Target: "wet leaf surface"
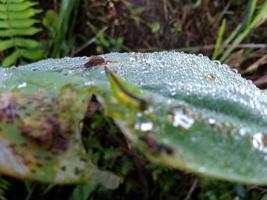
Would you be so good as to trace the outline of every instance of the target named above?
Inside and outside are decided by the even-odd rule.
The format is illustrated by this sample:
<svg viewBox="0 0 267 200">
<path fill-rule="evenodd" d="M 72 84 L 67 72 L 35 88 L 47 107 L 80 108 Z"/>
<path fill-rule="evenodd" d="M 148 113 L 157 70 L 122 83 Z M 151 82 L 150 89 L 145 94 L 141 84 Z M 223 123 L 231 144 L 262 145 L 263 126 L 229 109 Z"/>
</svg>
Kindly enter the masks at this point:
<svg viewBox="0 0 267 200">
<path fill-rule="evenodd" d="M 31 70 L 10 69 L 1 71 L 0 115 L 0 169 L 2 173 L 24 179 L 29 179 L 41 182 L 61 184 L 70 184 L 84 182 L 89 182 L 93 184 L 102 184 L 108 188 L 116 188 L 120 182 L 120 178 L 108 172 L 98 170 L 88 158 L 82 145 L 80 130 L 89 100 L 94 88 L 84 87 L 82 78 L 78 77 L 68 80 L 65 75 L 56 71 L 45 71 Z"/>
<path fill-rule="evenodd" d="M 93 177 L 107 178 L 103 175 L 94 175 L 100 173 L 89 160 L 83 161 L 85 154 L 80 138 L 80 124 L 85 114 L 89 99 L 94 94 L 104 110 L 106 116 L 111 117 L 121 129 L 132 145 L 137 148 L 151 160 L 166 166 L 217 178 L 252 184 L 267 184 L 267 149 L 266 145 L 267 115 L 267 100 L 265 94 L 226 65 L 211 61 L 206 57 L 174 52 L 164 52 L 160 53 L 126 53 L 122 54 L 116 53 L 101 55 L 101 65 L 95 64 L 85 57 L 79 58 L 49 59 L 15 69 L 0 69 L 1 99 L 0 116 L 1 158 L 0 168 L 3 173 L 23 178 L 27 178 L 49 182 L 67 183 L 88 180 Z"/>
</svg>

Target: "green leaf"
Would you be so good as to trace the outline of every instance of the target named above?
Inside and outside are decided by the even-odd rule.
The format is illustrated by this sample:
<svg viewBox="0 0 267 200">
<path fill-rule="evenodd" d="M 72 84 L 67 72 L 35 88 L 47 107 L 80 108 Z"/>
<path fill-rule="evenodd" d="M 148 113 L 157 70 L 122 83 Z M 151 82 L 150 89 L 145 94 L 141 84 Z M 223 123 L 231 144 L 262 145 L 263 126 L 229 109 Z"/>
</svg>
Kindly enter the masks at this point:
<svg viewBox="0 0 267 200">
<path fill-rule="evenodd" d="M 112 103 L 112 109 L 106 106 L 107 111 L 114 119 L 134 145 L 138 147 L 149 159 L 163 165 L 213 177 L 245 183 L 262 184 L 267 184 L 267 177 L 262 175 L 267 173 L 266 152 L 265 142 L 267 125 L 266 115 L 267 111 L 267 102 L 266 95 L 249 82 L 243 79 L 226 65 L 221 65 L 217 62 L 211 62 L 208 58 L 180 53 L 156 53 L 152 54 L 133 54 L 128 55 L 110 54 L 106 59 L 119 64 L 110 67 L 126 80 L 142 89 L 143 95 L 149 106 L 147 110 L 135 112 L 126 105 L 127 110 L 120 115 L 115 111 L 124 105 L 119 101 L 117 109 Z"/>
<path fill-rule="evenodd" d="M 32 19 L 19 19 L 21 20 L 4 21 L 0 20 L 0 28 L 28 28 L 33 26 L 34 24 L 38 22 L 38 20 Z"/>
<path fill-rule="evenodd" d="M 0 41 L 0 51 L 3 51 L 10 48 L 14 46 L 13 41 L 14 40 L 6 40 L 4 41 Z"/>
<path fill-rule="evenodd" d="M 43 48 L 42 48 L 38 47 L 40 48 L 26 49 L 21 50 L 21 56 L 30 60 L 38 60 L 42 58 L 44 53 L 45 53 Z"/>
<path fill-rule="evenodd" d="M 266 21 L 267 17 L 267 2 L 264 2 L 261 6 L 258 12 L 255 17 L 248 26 L 248 29 L 252 29 L 257 27 L 262 24 L 262 23 Z"/>
<path fill-rule="evenodd" d="M 18 36 L 31 36 L 41 31 L 41 29 L 33 27 L 29 27 L 31 28 L 23 29 L 13 29 L 1 30 L 0 28 L 0 37 Z"/>
<path fill-rule="evenodd" d="M 93 185 L 102 184 L 108 188 L 116 188 L 120 182 L 120 178 L 108 172 L 98 170 L 87 157 L 85 150 L 82 145 L 80 130 L 80 124 L 84 116 L 90 97 L 94 91 L 94 88 L 86 88 L 81 85 L 83 79 L 74 76 L 70 82 L 64 73 L 53 72 L 25 71 L 16 70 L 6 69 L 7 76 L 11 76 L 14 78 L 4 79 L 4 85 L 14 92 L 9 91 L 1 87 L 0 100 L 1 104 L 0 109 L 1 114 L 0 125 L 0 169 L 1 173 L 23 179 L 29 179 L 45 183 L 66 184 L 70 184 L 84 182 L 88 182 Z M 15 115 L 9 115 L 6 106 L 13 109 Z M 7 104 L 4 103 L 6 98 Z M 15 104 L 19 106 L 14 107 Z"/>
<path fill-rule="evenodd" d="M 202 175 L 241 183 L 267 185 L 267 149 L 266 145 L 267 115 L 267 101 L 266 94 L 225 65 L 221 65 L 218 61 L 212 62 L 207 57 L 175 52 L 163 52 L 159 53 L 114 53 L 102 55 L 106 62 L 94 66 L 92 59 L 85 69 L 84 64 L 88 62 L 88 58 L 77 58 L 51 59 L 38 62 L 15 69 L 2 69 L 0 79 L 0 153 L 0 171 L 4 174 L 28 179 L 54 183 L 67 183 L 85 181 L 73 174 L 73 168 L 80 166 L 79 158 L 85 155 L 80 138 L 80 124 L 86 111 L 90 97 L 94 94 L 102 106 L 105 115 L 113 119 L 116 125 L 120 127 L 130 146 L 136 148 L 150 160 L 161 165 Z M 88 161 L 92 167 L 79 168 L 83 177 L 90 178 L 96 167 Z M 63 163 L 67 163 L 71 170 L 63 173 L 59 181 L 56 175 Z M 145 107 L 132 106 L 128 103 L 137 99 L 147 102 Z M 107 176 L 95 175 L 91 180 L 108 183 Z M 56 144 L 61 143 L 60 139 L 63 134 L 68 147 L 61 149 Z M 51 160 L 44 159 L 48 154 Z M 37 166 L 39 162 L 43 163 L 41 167 Z M 55 149 L 60 151 L 54 154 Z M 108 185 L 113 185 L 111 180 Z M 38 151 L 38 157 L 35 156 Z"/>
<path fill-rule="evenodd" d="M 34 48 L 39 45 L 41 44 L 35 40 L 30 39 L 18 38 L 14 38 L 14 41 L 16 45 L 17 46 L 21 47 Z"/>
<path fill-rule="evenodd" d="M 159 22 L 156 22 L 149 24 L 150 29 L 153 34 L 154 32 L 154 34 L 159 32 L 161 27 L 161 26 Z"/>
<path fill-rule="evenodd" d="M 35 2 L 25 1 L 27 2 L 16 2 L 12 3 L 0 4 L 0 11 L 20 11 L 25 10 L 33 6 L 39 4 Z"/>
<path fill-rule="evenodd" d="M 31 8 L 26 10 L 20 11 L 7 11 L 3 12 L 3 11 L 1 12 L 0 10 L 0 19 L 6 19 L 4 20 L 11 19 L 27 19 L 34 16 L 35 15 L 41 13 L 41 10 Z"/>
<path fill-rule="evenodd" d="M 15 39 L 10 39 L 2 41 L 0 41 L 0 51 L 3 51 L 12 47 L 16 47 L 17 46 L 19 47 L 34 48 L 41 44 L 35 40 L 30 39 L 18 38 L 13 38 Z"/>
<path fill-rule="evenodd" d="M 55 36 L 53 48 L 51 53 L 51 57 L 59 57 L 61 48 L 62 48 L 62 44 L 64 44 L 64 40 L 66 39 L 68 30 L 70 25 L 71 20 L 70 19 L 74 16 L 72 16 L 74 13 L 76 7 L 77 9 L 77 2 L 79 1 L 69 0 L 63 0 L 60 5 L 60 9 L 59 14 L 57 20 L 56 29 L 55 33 L 57 34 Z"/>
<path fill-rule="evenodd" d="M 84 184 L 76 186 L 71 195 L 69 199 L 70 200 L 86 200 L 90 197 L 91 193 L 95 190 L 95 187 L 91 185 L 87 184 Z"/>
<path fill-rule="evenodd" d="M 43 18 L 43 22 L 44 26 L 48 28 L 49 30 L 54 31 L 56 28 L 58 20 L 58 16 L 56 12 L 53 10 L 49 10 L 45 13 L 45 17 Z"/>
<path fill-rule="evenodd" d="M 227 20 L 223 19 L 222 23 L 218 32 L 218 33 L 217 37 L 214 51 L 212 57 L 213 60 L 217 59 L 218 55 L 220 54 L 222 50 L 221 51 L 222 45 L 223 37 L 225 30 L 226 25 L 226 21 Z"/>
<path fill-rule="evenodd" d="M 0 51 L 4 51 L 9 49 L 9 52 L 4 52 L 11 54 L 6 56 L 2 62 L 2 66 L 9 66 L 15 64 L 19 64 L 18 60 L 21 61 L 26 61 L 22 58 L 25 58 L 31 60 L 36 60 L 44 57 L 44 52 L 42 47 L 39 42 L 32 39 L 22 38 L 25 36 L 32 36 L 42 30 L 33 26 L 40 21 L 32 18 L 36 14 L 41 12 L 41 10 L 31 8 L 39 3 L 33 1 L 27 0 L 12 0 L 8 1 L 2 0 L 0 3 L 0 38 L 2 38 L 0 44 Z"/>
<path fill-rule="evenodd" d="M 139 88 L 135 87 L 115 74 L 108 68 L 105 69 L 107 75 L 108 81 L 109 79 L 110 86 L 115 98 L 117 99 L 117 101 L 129 107 L 138 108 L 145 108 L 146 104 L 145 99 L 144 101 L 141 97 L 140 99 L 141 91 Z"/>
<path fill-rule="evenodd" d="M 20 3 L 24 1 L 25 0 L 0 0 L 0 2 L 5 3 L 9 2 L 10 3 Z"/>
<path fill-rule="evenodd" d="M 18 59 L 21 55 L 21 54 L 20 50 L 15 50 L 14 52 L 9 55 L 2 61 L 1 65 L 5 67 L 11 66 L 11 65 L 15 64 Z"/>
<path fill-rule="evenodd" d="M 245 11 L 242 23 L 242 27 L 244 27 L 248 26 L 251 22 L 253 18 L 253 15 L 255 11 L 257 3 L 257 0 L 249 0 Z"/>
<path fill-rule="evenodd" d="M 267 2 L 263 2 L 261 6 L 259 11 L 256 14 L 252 21 L 248 24 L 246 24 L 246 26 L 244 30 L 238 35 L 237 34 L 235 39 L 234 40 L 235 33 L 236 35 L 238 30 L 239 31 L 242 27 L 241 25 L 237 26 L 237 27 L 234 32 L 229 36 L 232 36 L 227 39 L 228 42 L 233 39 L 234 39 L 232 42 L 231 47 L 229 48 L 225 51 L 220 59 L 221 61 L 225 61 L 231 53 L 231 52 L 235 50 L 235 49 L 254 29 L 259 26 L 266 21 L 267 17 Z"/>
</svg>

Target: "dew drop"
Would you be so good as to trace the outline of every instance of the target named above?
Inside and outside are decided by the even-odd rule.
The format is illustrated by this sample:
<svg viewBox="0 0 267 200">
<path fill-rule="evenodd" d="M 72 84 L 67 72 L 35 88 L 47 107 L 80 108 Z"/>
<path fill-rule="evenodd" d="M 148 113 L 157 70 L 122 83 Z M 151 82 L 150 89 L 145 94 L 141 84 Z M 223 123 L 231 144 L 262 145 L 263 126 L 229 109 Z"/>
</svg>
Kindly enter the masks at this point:
<svg viewBox="0 0 267 200">
<path fill-rule="evenodd" d="M 212 118 L 210 118 L 209 117 L 208 122 L 210 125 L 215 125 L 216 124 L 216 120 Z"/>
<path fill-rule="evenodd" d="M 84 86 L 90 86 L 94 84 L 94 82 L 92 81 L 86 81 L 84 84 Z"/>
<path fill-rule="evenodd" d="M 18 85 L 17 86 L 18 89 L 23 88 L 27 86 L 27 84 L 28 83 L 24 82 L 22 83 L 21 83 Z"/>
<path fill-rule="evenodd" d="M 135 62 L 136 60 L 137 59 L 133 56 L 132 56 L 129 58 L 130 62 Z"/>
<path fill-rule="evenodd" d="M 212 61 L 217 65 L 221 65 L 221 62 L 218 60 L 214 60 L 216 61 Z"/>
<path fill-rule="evenodd" d="M 242 128 L 239 130 L 239 133 L 241 136 L 245 136 L 247 131 L 245 130 L 247 129 Z"/>
<path fill-rule="evenodd" d="M 195 120 L 189 116 L 185 114 L 183 110 L 179 108 L 176 108 L 173 113 L 172 118 L 171 116 L 172 120 L 172 123 L 174 127 L 181 127 L 185 129 L 189 129 L 194 124 Z"/>
<path fill-rule="evenodd" d="M 134 127 L 135 127 L 135 129 L 145 132 L 151 131 L 153 128 L 153 123 L 151 122 L 144 122 L 140 123 L 136 123 Z"/>
<path fill-rule="evenodd" d="M 215 80 L 217 78 L 212 74 L 207 74 L 206 76 L 205 74 L 205 79 L 208 80 Z"/>
<path fill-rule="evenodd" d="M 261 133 L 257 133 L 253 135 L 252 144 L 254 148 L 264 153 L 265 154 L 267 154 L 267 136 Z"/>
<path fill-rule="evenodd" d="M 238 73 L 238 70 L 235 68 L 230 69 L 235 73 Z"/>
</svg>

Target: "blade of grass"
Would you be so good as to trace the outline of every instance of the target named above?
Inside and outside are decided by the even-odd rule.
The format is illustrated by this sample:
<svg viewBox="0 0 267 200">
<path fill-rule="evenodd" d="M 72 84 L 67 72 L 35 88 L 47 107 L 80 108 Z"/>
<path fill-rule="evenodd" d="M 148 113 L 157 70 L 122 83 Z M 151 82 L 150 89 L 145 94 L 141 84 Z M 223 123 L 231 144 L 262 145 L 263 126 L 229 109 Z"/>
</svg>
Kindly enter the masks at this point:
<svg viewBox="0 0 267 200">
<path fill-rule="evenodd" d="M 257 3 L 257 0 L 249 0 L 249 1 L 246 8 L 245 13 L 245 15 L 242 22 L 242 27 L 244 27 L 244 28 L 248 26 L 251 22 L 253 17 L 253 15 L 255 11 Z"/>
<path fill-rule="evenodd" d="M 227 58 L 238 45 L 249 35 L 251 31 L 262 24 L 267 18 L 267 2 L 264 2 L 260 9 L 260 10 L 250 24 L 236 37 L 232 43 L 231 47 L 225 51 L 220 60 L 222 61 L 222 62 L 226 60 Z"/>
<path fill-rule="evenodd" d="M 228 45 L 232 40 L 233 42 L 233 40 L 240 31 L 242 27 L 240 23 L 235 29 L 227 38 L 224 43 L 224 45 Z"/>
<path fill-rule="evenodd" d="M 246 11 L 245 13 L 249 12 L 250 13 L 249 15 L 247 14 L 246 16 L 246 13 L 244 18 L 243 17 L 243 22 L 237 25 L 237 26 L 227 38 L 224 42 L 224 46 L 226 46 L 232 42 L 241 31 L 243 29 L 246 27 L 246 24 L 251 22 L 252 14 L 254 13 L 257 1 L 255 0 L 250 0 L 247 5 Z"/>
<path fill-rule="evenodd" d="M 60 55 L 60 50 L 64 40 L 65 39 L 69 29 L 70 24 L 69 23 L 71 16 L 71 15 L 74 11 L 75 5 L 79 2 L 76 0 L 62 0 L 60 6 L 60 10 L 57 25 L 56 29 L 56 33 L 53 50 L 52 49 L 51 57 L 59 57 Z"/>
<path fill-rule="evenodd" d="M 252 73 L 252 72 L 256 71 L 259 67 L 260 66 L 267 63 L 267 54 L 265 55 L 264 55 L 259 59 L 255 62 L 242 72 L 242 74 Z"/>
<path fill-rule="evenodd" d="M 215 47 L 212 57 L 213 60 L 217 58 L 221 52 L 221 48 L 223 37 L 225 30 L 226 25 L 226 21 L 227 20 L 223 19 L 222 23 L 219 29 L 218 34 L 216 41 Z"/>
</svg>

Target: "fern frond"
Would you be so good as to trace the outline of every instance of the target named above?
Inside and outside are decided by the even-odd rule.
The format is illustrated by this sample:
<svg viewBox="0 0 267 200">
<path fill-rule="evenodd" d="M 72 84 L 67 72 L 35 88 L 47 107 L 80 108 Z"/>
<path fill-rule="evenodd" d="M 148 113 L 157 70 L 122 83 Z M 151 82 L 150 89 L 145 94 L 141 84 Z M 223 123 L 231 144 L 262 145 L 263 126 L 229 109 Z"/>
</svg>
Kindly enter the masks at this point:
<svg viewBox="0 0 267 200">
<path fill-rule="evenodd" d="M 14 20 L 10 21 L 10 22 L 6 20 L 7 21 L 0 21 L 0 29 L 3 28 L 7 28 L 11 27 L 16 28 L 29 28 L 33 26 L 34 24 L 38 22 L 37 20 L 33 19 L 26 19 L 22 21 L 20 20 Z"/>
<path fill-rule="evenodd" d="M 0 19 L 5 19 L 3 20 L 12 19 L 25 19 L 30 18 L 37 14 L 41 13 L 41 10 L 37 9 L 31 9 L 31 8 L 26 10 L 20 11 L 15 11 L 17 12 L 10 11 L 7 16 L 7 13 L 5 12 L 1 12 L 0 10 Z"/>
<path fill-rule="evenodd" d="M 4 12 L 13 11 L 20 11 L 25 10 L 35 5 L 37 5 L 37 3 L 35 2 L 30 2 L 28 1 L 16 3 L 10 3 L 8 0 L 6 3 L 2 4 L 0 4 L 0 11 Z"/>
<path fill-rule="evenodd" d="M 16 38 L 14 39 L 7 39 L 9 40 L 0 41 L 0 51 L 3 51 L 8 49 L 12 47 L 17 47 L 34 48 L 39 45 L 39 41 L 38 43 L 36 40 L 20 38 Z"/>
<path fill-rule="evenodd" d="M 30 27 L 32 28 L 22 29 L 14 29 L 4 30 L 0 30 L 0 37 L 18 36 L 31 36 L 41 31 L 41 29 L 40 28 Z"/>
<path fill-rule="evenodd" d="M 38 3 L 33 1 L 27 0 L 0 0 L 0 39 L 1 37 L 0 46 L 0 51 L 4 51 L 9 54 L 2 62 L 2 66 L 9 66 L 17 63 L 18 59 L 25 58 L 30 60 L 34 60 L 38 59 L 42 57 L 42 53 L 40 53 L 40 46 L 42 46 L 38 41 L 23 37 L 28 37 L 32 36 L 41 31 L 41 29 L 35 27 L 35 24 L 39 22 L 39 21 L 33 18 L 37 14 L 42 11 L 33 7 Z"/>
<path fill-rule="evenodd" d="M 39 48 L 37 47 L 34 49 L 24 49 L 20 51 L 22 52 L 20 52 L 22 57 L 33 60 L 36 60 L 40 58 L 43 54 L 43 49 L 40 48 L 40 45 Z"/>
<path fill-rule="evenodd" d="M 9 66 L 16 62 L 20 57 L 26 58 L 31 60 L 35 60 L 39 59 L 42 55 L 44 50 L 36 48 L 38 49 L 17 49 L 12 53 L 8 56 L 6 57 L 2 63 L 3 66 Z"/>
<path fill-rule="evenodd" d="M 19 3 L 25 1 L 23 0 L 0 0 L 0 2 L 4 3 L 8 2 L 13 3 Z"/>
<path fill-rule="evenodd" d="M 2 62 L 2 66 L 10 66 L 16 62 L 21 56 L 20 50 L 16 50 L 13 52 L 5 58 Z"/>
</svg>

